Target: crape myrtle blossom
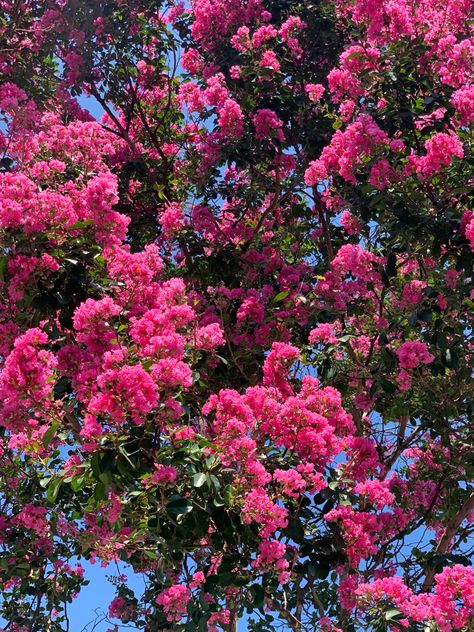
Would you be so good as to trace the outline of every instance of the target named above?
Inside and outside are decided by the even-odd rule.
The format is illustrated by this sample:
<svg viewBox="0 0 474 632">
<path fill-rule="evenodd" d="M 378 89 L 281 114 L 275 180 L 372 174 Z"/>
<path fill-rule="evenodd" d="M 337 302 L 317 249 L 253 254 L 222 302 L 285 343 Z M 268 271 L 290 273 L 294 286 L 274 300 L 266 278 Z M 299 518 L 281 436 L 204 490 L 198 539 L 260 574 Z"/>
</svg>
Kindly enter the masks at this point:
<svg viewBox="0 0 474 632">
<path fill-rule="evenodd" d="M 245 615 L 252 629 L 390 632 L 402 629 L 468 632 L 474 616 L 471 525 L 474 512 L 472 481 L 472 340 L 474 216 L 471 188 L 473 42 L 470 0 L 336 0 L 318 3 L 256 0 L 135 0 L 39 0 L 32 4 L 0 4 L 0 393 L 0 617 L 13 632 L 76 629 L 66 607 L 88 581 L 82 558 L 107 567 L 115 593 L 107 612 L 110 629 L 130 625 L 138 629 L 227 632 Z"/>
</svg>

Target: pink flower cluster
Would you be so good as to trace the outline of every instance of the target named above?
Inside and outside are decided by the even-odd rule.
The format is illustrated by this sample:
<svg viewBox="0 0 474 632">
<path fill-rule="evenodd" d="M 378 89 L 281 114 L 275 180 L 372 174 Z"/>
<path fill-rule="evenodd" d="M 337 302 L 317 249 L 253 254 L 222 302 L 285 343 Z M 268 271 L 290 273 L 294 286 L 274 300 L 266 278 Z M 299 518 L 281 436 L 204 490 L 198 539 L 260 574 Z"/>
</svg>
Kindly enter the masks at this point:
<svg viewBox="0 0 474 632">
<path fill-rule="evenodd" d="M 13 524 L 20 525 L 27 529 L 29 529 L 36 533 L 39 537 L 46 536 L 50 530 L 50 527 L 46 516 L 48 512 L 46 508 L 28 502 L 17 515 L 13 519 Z"/>
<path fill-rule="evenodd" d="M 32 328 L 16 338 L 13 349 L 6 359 L 4 366 L 0 374 L 0 407 L 3 426 L 17 427 L 20 431 L 24 424 L 35 425 L 39 422 L 29 418 L 35 414 L 31 411 L 37 408 L 40 417 L 46 414 L 52 403 L 50 399 L 53 388 L 52 378 L 54 369 L 57 365 L 57 360 L 54 354 L 42 347 L 48 343 L 48 337 L 40 328 Z"/>
<path fill-rule="evenodd" d="M 398 358 L 400 366 L 405 369 L 413 369 L 425 364 L 429 364 L 433 362 L 435 358 L 428 350 L 428 348 L 426 344 L 420 341 L 408 341 L 401 344 L 399 348 L 395 352 Z"/>
<path fill-rule="evenodd" d="M 100 300 L 88 299 L 76 309 L 73 322 L 76 333 L 76 345 L 65 345 L 60 354 L 60 368 L 72 380 L 78 396 L 86 408 L 82 435 L 91 441 L 106 431 L 107 426 L 112 428 L 129 422 L 141 425 L 160 403 L 163 421 L 175 421 L 182 413 L 181 405 L 171 396 L 177 391 L 189 389 L 192 383 L 192 368 L 186 361 L 187 350 L 202 354 L 211 352 L 224 341 L 222 328 L 216 321 L 200 326 L 195 310 L 189 305 L 183 280 L 173 279 L 163 282 L 155 280 L 163 265 L 152 248 L 143 253 L 132 255 L 126 251 L 119 251 L 111 269 L 123 282 L 117 286 L 116 300 L 122 302 L 122 306 L 109 296 Z M 125 338 L 128 349 L 125 353 L 119 341 Z"/>
<path fill-rule="evenodd" d="M 223 135 L 231 139 L 234 138 L 239 138 L 242 136 L 244 127 L 243 115 L 240 107 L 238 103 L 232 99 L 228 98 L 219 110 L 218 121 L 220 129 Z"/>
<path fill-rule="evenodd" d="M 79 188 L 72 181 L 68 181 L 61 192 L 38 185 L 23 173 L 0 173 L 0 228 L 20 229 L 28 233 L 36 233 L 49 230 L 61 235 L 79 222 L 90 222 L 98 241 L 104 245 L 112 245 L 120 243 L 125 237 L 129 218 L 115 211 L 113 207 L 118 200 L 118 185 L 116 176 L 110 173 L 102 173 L 91 178 L 84 187 Z"/>
<path fill-rule="evenodd" d="M 274 111 L 267 109 L 260 109 L 253 115 L 253 122 L 255 129 L 255 135 L 257 140 L 263 140 L 273 136 L 275 134 L 280 141 L 284 141 L 284 135 L 282 129 L 283 122 L 278 118 Z"/>
<path fill-rule="evenodd" d="M 405 615 L 415 621 L 429 624 L 434 623 L 441 632 L 451 632 L 464 629 L 469 623 L 474 615 L 474 590 L 473 586 L 474 572 L 472 568 L 457 564 L 453 566 L 446 566 L 441 573 L 435 575 L 434 592 L 415 594 L 409 589 L 401 577 L 397 576 L 392 576 L 375 579 L 369 583 L 359 584 L 354 593 L 358 598 L 359 606 L 364 609 L 374 602 L 383 603 L 387 598 Z"/>
<path fill-rule="evenodd" d="M 179 233 L 185 224 L 184 213 L 183 209 L 179 203 L 171 203 L 166 206 L 166 208 L 160 213 L 159 220 L 165 237 L 170 238 Z"/>
<path fill-rule="evenodd" d="M 245 525 L 255 521 L 261 528 L 260 534 L 263 539 L 271 536 L 278 530 L 287 526 L 287 510 L 271 500 L 263 489 L 256 489 L 249 492 L 245 498 L 242 510 L 242 518 Z"/>
<path fill-rule="evenodd" d="M 259 0 L 250 0 L 245 2 L 241 0 L 195 0 L 192 4 L 194 19 L 192 27 L 192 35 L 206 49 L 211 49 L 217 45 L 231 30 L 248 23 L 258 15 L 261 11 Z"/>
<path fill-rule="evenodd" d="M 176 584 L 162 591 L 156 598 L 156 603 L 161 606 L 166 614 L 167 621 L 177 623 L 187 614 L 187 605 L 191 597 L 189 589 L 183 584 Z"/>
<path fill-rule="evenodd" d="M 316 103 L 320 100 L 325 90 L 324 86 L 320 84 L 314 84 L 310 83 L 305 85 L 305 90 L 308 95 L 308 98 L 312 101 Z"/>
<path fill-rule="evenodd" d="M 474 121 L 474 88 L 473 84 L 468 86 L 463 86 L 454 92 L 450 100 L 453 106 L 455 107 L 460 123 L 464 125 L 468 125 Z"/>
<path fill-rule="evenodd" d="M 463 158 L 464 154 L 462 144 L 457 135 L 441 132 L 436 134 L 425 143 L 426 155 L 422 156 L 410 155 L 408 164 L 418 175 L 423 180 L 432 176 L 437 173 L 444 167 L 448 167 L 452 162 L 455 157 L 459 158 Z"/>
<path fill-rule="evenodd" d="M 344 131 L 338 130 L 333 136 L 329 145 L 324 148 L 319 159 L 310 163 L 305 173 L 305 183 L 309 186 L 314 186 L 320 182 L 325 180 L 333 173 L 338 173 L 346 182 L 356 183 L 355 173 L 357 168 L 363 161 L 364 157 L 372 157 L 377 151 L 387 146 L 389 142 L 387 134 L 379 128 L 370 115 L 362 113 L 355 122 L 348 125 Z"/>
<path fill-rule="evenodd" d="M 263 540 L 259 546 L 259 553 L 256 558 L 252 563 L 252 567 L 260 569 L 264 571 L 275 571 L 278 575 L 278 582 L 283 585 L 288 581 L 290 574 L 287 570 L 289 566 L 288 560 L 284 557 L 286 553 L 286 546 L 277 540 Z"/>
</svg>

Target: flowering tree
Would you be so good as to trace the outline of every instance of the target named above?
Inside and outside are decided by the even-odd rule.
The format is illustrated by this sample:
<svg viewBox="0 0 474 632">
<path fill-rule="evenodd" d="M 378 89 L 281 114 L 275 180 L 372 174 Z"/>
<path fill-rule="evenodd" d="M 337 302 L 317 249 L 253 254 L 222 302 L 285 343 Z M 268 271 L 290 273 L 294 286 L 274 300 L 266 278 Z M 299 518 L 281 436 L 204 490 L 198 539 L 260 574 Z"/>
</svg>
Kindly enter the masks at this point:
<svg viewBox="0 0 474 632">
<path fill-rule="evenodd" d="M 144 579 L 145 591 L 136 595 L 122 575 L 113 579 L 118 593 L 109 608 L 110 629 L 233 631 L 245 612 L 252 631 L 471 631 L 474 618 L 474 572 L 470 565 L 474 508 L 472 345 L 474 215 L 470 185 L 474 89 L 470 84 L 474 54 L 468 0 L 194 0 L 190 5 L 142 0 L 3 0 L 0 4 L 0 147 L 0 434 L 0 582 L 2 615 L 9 632 L 70 630 L 67 606 L 87 581 L 80 559 L 105 564 L 121 560 Z M 97 122 L 85 108 L 83 94 L 105 112 Z"/>
</svg>

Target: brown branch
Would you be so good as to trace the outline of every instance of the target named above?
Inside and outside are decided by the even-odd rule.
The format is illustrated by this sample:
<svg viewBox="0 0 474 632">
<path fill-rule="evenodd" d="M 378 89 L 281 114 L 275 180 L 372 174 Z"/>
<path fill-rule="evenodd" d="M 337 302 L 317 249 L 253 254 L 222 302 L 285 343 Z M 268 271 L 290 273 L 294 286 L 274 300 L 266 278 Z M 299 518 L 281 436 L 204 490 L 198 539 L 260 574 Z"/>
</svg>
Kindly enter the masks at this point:
<svg viewBox="0 0 474 632">
<path fill-rule="evenodd" d="M 280 604 L 274 600 L 268 598 L 267 603 L 271 609 L 278 612 L 282 618 L 286 620 L 290 629 L 296 632 L 301 632 L 301 630 L 307 631 L 309 632 L 308 628 L 289 611 L 285 606 Z"/>
<path fill-rule="evenodd" d="M 318 609 L 319 614 L 321 618 L 325 616 L 325 608 L 321 600 L 320 599 L 316 589 L 314 585 L 311 588 L 313 599 Z"/>
<path fill-rule="evenodd" d="M 448 551 L 451 541 L 456 534 L 460 526 L 469 513 L 474 510 L 474 493 L 471 493 L 454 517 L 447 524 L 445 531 L 438 544 L 434 552 L 434 555 L 443 555 Z M 422 591 L 426 591 L 430 589 L 436 572 L 434 568 L 430 567 L 426 569 L 425 575 L 425 579 L 422 586 Z"/>
<path fill-rule="evenodd" d="M 93 85 L 90 89 L 91 95 L 96 99 L 116 126 L 119 132 L 121 137 L 129 146 L 132 151 L 132 155 L 138 155 L 138 153 L 135 145 L 131 139 L 127 131 L 113 111 L 110 107 L 106 99 L 103 98 L 98 91 Z"/>
<path fill-rule="evenodd" d="M 317 194 L 317 190 L 313 187 L 313 199 L 317 208 L 318 214 L 321 224 L 323 231 L 327 253 L 328 258 L 330 262 L 334 259 L 334 250 L 333 250 L 329 228 L 323 208 Z"/>
</svg>

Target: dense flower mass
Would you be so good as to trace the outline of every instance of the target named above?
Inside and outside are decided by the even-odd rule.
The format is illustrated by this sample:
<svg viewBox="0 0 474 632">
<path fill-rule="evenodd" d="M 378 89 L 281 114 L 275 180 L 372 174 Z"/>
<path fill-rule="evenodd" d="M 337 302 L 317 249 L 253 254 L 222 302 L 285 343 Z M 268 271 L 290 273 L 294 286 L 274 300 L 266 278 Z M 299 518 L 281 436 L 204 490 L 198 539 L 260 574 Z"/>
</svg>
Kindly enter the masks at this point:
<svg viewBox="0 0 474 632">
<path fill-rule="evenodd" d="M 116 595 L 92 626 L 157 630 L 229 632 L 244 615 L 252 631 L 379 632 L 470 632 L 474 621 L 472 431 L 474 205 L 472 196 L 473 46 L 471 0 L 162 0 L 41 0 L 0 3 L 0 627 L 11 632 L 57 632 L 78 629 L 67 608 L 88 581 L 87 561 L 106 566 Z"/>
</svg>

